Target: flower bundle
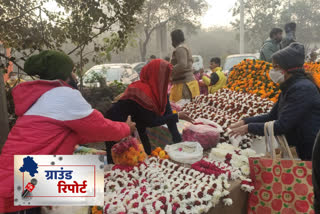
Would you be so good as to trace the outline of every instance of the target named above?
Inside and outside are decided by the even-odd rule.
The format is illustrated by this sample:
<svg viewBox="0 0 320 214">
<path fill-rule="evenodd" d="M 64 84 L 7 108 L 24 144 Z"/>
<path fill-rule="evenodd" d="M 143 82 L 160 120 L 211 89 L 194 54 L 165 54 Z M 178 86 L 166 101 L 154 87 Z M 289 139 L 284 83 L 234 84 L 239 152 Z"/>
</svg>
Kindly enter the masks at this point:
<svg viewBox="0 0 320 214">
<path fill-rule="evenodd" d="M 230 186 L 227 180 L 227 175 L 222 174 L 218 177 L 207 175 L 192 169 L 183 167 L 167 160 L 163 160 L 153 157 L 148 160 L 146 164 L 142 164 L 135 167 L 130 171 L 113 170 L 105 173 L 105 202 L 104 213 L 108 214 L 113 213 L 139 213 L 143 214 L 152 213 L 204 213 L 208 211 L 222 200 L 225 205 L 232 205 L 232 200 L 228 198 L 229 194 L 227 190 Z"/>
<path fill-rule="evenodd" d="M 270 101 L 276 102 L 280 93 L 279 84 L 273 83 L 269 76 L 269 72 L 272 68 L 272 64 L 261 60 L 247 59 L 234 66 L 228 78 L 228 82 L 227 87 L 232 90 L 245 92 L 258 95 L 262 98 L 266 98 L 272 100 Z"/>
<path fill-rule="evenodd" d="M 195 98 L 194 102 L 187 104 L 183 107 L 183 111 L 188 112 L 190 116 L 194 119 L 202 118 L 210 120 L 217 123 L 222 127 L 224 131 L 220 137 L 220 142 L 226 142 L 230 143 L 230 138 L 228 132 L 228 126 L 235 122 L 239 121 L 241 119 L 246 117 L 250 117 L 269 112 L 273 106 L 273 102 L 255 95 L 250 94 L 242 92 L 234 91 L 225 88 L 220 90 L 213 94 L 207 95 L 201 95 Z M 246 135 L 243 139 L 241 143 L 242 148 L 248 148 L 252 142 L 254 136 L 250 135 Z"/>
<path fill-rule="evenodd" d="M 157 157 L 161 159 L 169 159 L 169 157 L 165 150 L 161 149 L 163 148 L 157 147 L 156 149 L 151 152 L 151 156 L 153 157 Z"/>
<path fill-rule="evenodd" d="M 112 157 L 115 164 L 133 166 L 137 165 L 139 163 L 143 162 L 146 158 L 147 156 L 144 150 L 143 146 L 136 138 L 132 137 L 128 137 L 128 138 L 116 144 L 112 147 Z"/>
</svg>

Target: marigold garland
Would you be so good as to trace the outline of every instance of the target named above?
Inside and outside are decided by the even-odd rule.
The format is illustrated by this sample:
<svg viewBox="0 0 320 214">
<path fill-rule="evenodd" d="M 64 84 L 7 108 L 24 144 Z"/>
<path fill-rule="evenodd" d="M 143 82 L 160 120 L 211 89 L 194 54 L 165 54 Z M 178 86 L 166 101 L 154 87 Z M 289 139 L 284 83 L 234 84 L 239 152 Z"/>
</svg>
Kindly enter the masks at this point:
<svg viewBox="0 0 320 214">
<path fill-rule="evenodd" d="M 320 62 L 306 62 L 304 66 L 306 71 L 312 75 L 314 79 L 315 82 L 320 89 Z"/>
<path fill-rule="evenodd" d="M 232 90 L 245 92 L 258 95 L 262 98 L 266 98 L 274 102 L 277 101 L 280 93 L 279 84 L 273 83 L 269 76 L 269 72 L 272 68 L 272 64 L 261 60 L 253 60 L 247 59 L 238 64 L 234 66 L 228 78 L 228 83 L 226 87 Z M 320 87 L 320 63 L 307 62 L 304 66 L 305 70 L 312 75 L 318 87 Z"/>
<path fill-rule="evenodd" d="M 238 64 L 234 66 L 228 78 L 228 82 L 227 87 L 232 90 L 246 92 L 260 96 L 262 98 L 267 98 L 274 102 L 276 102 L 280 93 L 279 84 L 273 83 L 269 76 L 269 72 L 272 68 L 272 64 L 261 60 L 251 60 L 247 59 Z"/>
</svg>

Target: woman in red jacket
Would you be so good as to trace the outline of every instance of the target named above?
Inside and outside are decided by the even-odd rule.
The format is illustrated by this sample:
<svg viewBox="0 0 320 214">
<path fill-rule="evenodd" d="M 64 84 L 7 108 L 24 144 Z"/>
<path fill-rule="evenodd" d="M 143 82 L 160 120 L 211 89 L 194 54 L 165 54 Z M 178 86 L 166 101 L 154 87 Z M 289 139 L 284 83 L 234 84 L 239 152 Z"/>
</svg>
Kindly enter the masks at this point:
<svg viewBox="0 0 320 214">
<path fill-rule="evenodd" d="M 15 125 L 12 129 L 4 146 L 0 158 L 0 213 L 7 212 L 15 212 L 26 209 L 26 213 L 39 213 L 39 208 L 13 206 L 14 179 L 13 177 L 14 155 L 24 154 L 43 155 L 56 154 L 69 155 L 73 153 L 75 145 L 93 142 L 114 141 L 118 141 L 130 135 L 135 128 L 135 124 L 129 118 L 126 123 L 118 122 L 114 122 L 104 118 L 100 112 L 92 108 L 85 100 L 79 91 L 71 88 L 66 82 L 70 77 L 74 66 L 72 61 L 68 56 L 63 53 L 55 51 L 44 51 L 39 54 L 31 57 L 25 63 L 24 68 L 26 73 L 33 76 L 38 75 L 41 80 L 22 83 L 15 87 L 12 92 L 15 105 L 15 113 L 19 117 Z"/>
</svg>

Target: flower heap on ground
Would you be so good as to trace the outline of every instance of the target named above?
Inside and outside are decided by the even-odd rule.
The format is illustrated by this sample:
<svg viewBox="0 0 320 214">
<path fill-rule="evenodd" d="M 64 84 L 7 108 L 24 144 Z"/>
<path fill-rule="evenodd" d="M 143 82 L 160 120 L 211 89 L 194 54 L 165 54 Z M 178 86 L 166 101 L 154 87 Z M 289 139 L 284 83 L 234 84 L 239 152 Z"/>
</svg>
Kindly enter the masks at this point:
<svg viewBox="0 0 320 214">
<path fill-rule="evenodd" d="M 111 213 L 140 213 L 144 214 L 155 213 L 177 213 L 192 214 L 208 212 L 211 208 L 218 204 L 221 198 L 225 205 L 232 205 L 232 200 L 228 198 L 229 194 L 227 190 L 230 186 L 228 179 L 229 175 L 226 173 L 222 173 L 217 176 L 211 175 L 207 175 L 198 171 L 178 165 L 167 160 L 161 160 L 152 156 L 146 163 L 131 168 L 131 170 L 121 170 L 117 168 L 105 173 L 105 200 L 104 213 L 110 214 Z M 238 179 L 241 173 L 231 172 L 230 179 Z M 225 171 L 232 168 L 229 166 L 225 165 Z"/>
<path fill-rule="evenodd" d="M 187 104 L 183 107 L 183 111 L 188 112 L 193 119 L 203 118 L 208 119 L 219 124 L 224 130 L 223 134 L 221 134 L 220 140 L 221 144 L 225 142 L 230 143 L 230 140 L 228 132 L 228 127 L 233 123 L 238 121 L 243 118 L 248 117 L 254 116 L 265 113 L 269 112 L 272 108 L 273 102 L 255 95 L 250 94 L 242 92 L 233 91 L 225 88 L 220 90 L 213 94 L 207 95 L 201 95 L 195 98 L 194 102 Z M 240 144 L 242 148 L 246 148 L 250 147 L 254 137 L 255 136 L 247 134 L 244 138 Z"/>
<path fill-rule="evenodd" d="M 311 73 L 318 87 L 320 87 L 320 62 L 314 62 L 316 63 L 310 62 L 306 62 L 304 66 L 306 71 L 309 73 Z"/>
<path fill-rule="evenodd" d="M 273 83 L 269 76 L 269 72 L 272 68 L 272 64 L 261 60 L 253 60 L 247 59 L 238 64 L 234 66 L 228 78 L 228 82 L 227 87 L 232 90 L 237 91 L 241 91 L 246 92 L 260 96 L 262 98 L 267 98 L 274 102 L 276 102 L 280 93 L 279 84 Z"/>
</svg>

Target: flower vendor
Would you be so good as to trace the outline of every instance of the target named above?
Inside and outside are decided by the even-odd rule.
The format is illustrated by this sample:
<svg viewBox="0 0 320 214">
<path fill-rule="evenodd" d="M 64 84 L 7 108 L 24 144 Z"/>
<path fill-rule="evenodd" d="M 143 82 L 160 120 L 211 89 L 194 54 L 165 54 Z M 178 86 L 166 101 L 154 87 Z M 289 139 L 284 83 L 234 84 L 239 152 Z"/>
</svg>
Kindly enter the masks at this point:
<svg viewBox="0 0 320 214">
<path fill-rule="evenodd" d="M 280 83 L 281 94 L 278 101 L 269 113 L 265 115 L 255 117 L 247 118 L 230 126 L 232 135 L 243 135 L 248 133 L 264 136 L 264 123 L 270 121 L 275 121 L 274 126 L 275 135 L 285 135 L 290 146 L 295 146 L 299 157 L 303 160 L 311 160 L 313 147 L 316 136 L 320 128 L 320 96 L 319 89 L 313 81 L 312 77 L 307 74 L 303 68 L 305 57 L 304 46 L 299 43 L 292 43 L 290 46 L 277 52 L 272 56 L 274 69 L 269 73 L 271 79 L 276 83 Z"/>
<path fill-rule="evenodd" d="M 193 70 L 192 67 L 193 61 L 191 52 L 184 42 L 185 41 L 184 34 L 181 29 L 177 29 L 172 32 L 171 33 L 172 44 L 175 49 L 172 54 L 171 63 L 173 66 L 171 77 L 171 81 L 173 86 L 170 93 L 170 101 L 177 102 L 182 99 L 191 99 L 199 95 L 200 95 L 199 85 L 193 74 Z"/>
<path fill-rule="evenodd" d="M 15 212 L 28 209 L 35 209 L 34 211 L 28 210 L 28 213 L 40 213 L 40 208 L 17 206 L 13 206 L 14 198 L 13 194 L 14 186 L 13 180 L 14 156 L 21 154 L 25 155 L 30 154 L 38 155 L 61 154 L 66 155 L 73 154 L 75 145 L 93 142 L 120 140 L 130 135 L 135 129 L 135 124 L 130 121 L 128 123 L 114 122 L 104 118 L 102 114 L 90 106 L 84 99 L 79 91 L 72 88 L 66 83 L 69 79 L 74 65 L 70 57 L 63 53 L 49 50 L 41 52 L 28 58 L 24 66 L 25 72 L 30 75 L 38 75 L 40 80 L 21 83 L 14 88 L 12 93 L 15 105 L 15 111 L 19 118 L 9 134 L 8 138 L 2 150 L 0 158 L 0 178 L 1 182 L 0 191 L 0 213 L 7 212 Z"/>
<path fill-rule="evenodd" d="M 315 214 L 319 214 L 320 212 L 320 155 L 319 157 L 320 151 L 320 135 L 318 134 L 313 151 L 312 162 L 312 178 L 314 190 L 314 208 Z"/>
<path fill-rule="evenodd" d="M 208 86 L 208 93 L 211 94 L 215 93 L 217 91 L 222 88 L 226 85 L 227 79 L 225 75 L 222 71 L 222 68 L 220 67 L 221 63 L 221 59 L 216 57 L 217 58 L 212 58 L 210 61 L 210 68 L 212 71 L 210 78 L 204 75 L 203 76 L 203 71 L 202 74 L 202 79 L 204 83 Z"/>
<path fill-rule="evenodd" d="M 161 59 L 157 59 L 152 61 L 143 67 L 140 76 L 140 80 L 130 84 L 118 102 L 114 103 L 109 111 L 106 112 L 105 116 L 110 119 L 116 121 L 125 121 L 128 116 L 132 115 L 132 120 L 136 123 L 138 132 L 146 153 L 149 155 L 151 154 L 151 146 L 146 131 L 146 127 L 154 127 L 167 124 L 173 140 L 176 143 L 182 140 L 176 125 L 179 119 L 183 119 L 189 121 L 193 121 L 185 112 L 180 112 L 177 114 L 173 114 L 171 108 L 170 103 L 168 100 L 167 92 L 170 75 L 172 71 L 172 66 L 166 61 Z M 108 163 L 112 163 L 111 150 L 112 146 L 116 143 L 112 143 L 106 142 Z"/>
<path fill-rule="evenodd" d="M 195 79 L 198 81 L 199 86 L 200 90 L 200 94 L 203 95 L 208 95 L 208 88 L 203 81 L 201 77 L 201 75 L 204 75 L 209 78 L 210 77 L 205 74 L 204 73 L 204 69 L 202 68 L 199 70 L 194 72 Z"/>
<path fill-rule="evenodd" d="M 280 50 L 280 43 L 282 40 L 282 38 L 283 30 L 279 28 L 273 28 L 270 33 L 270 38 L 269 38 L 266 40 L 261 48 L 260 53 L 260 59 L 268 62 L 272 62 L 272 54 L 273 54 L 279 50 Z"/>
</svg>

